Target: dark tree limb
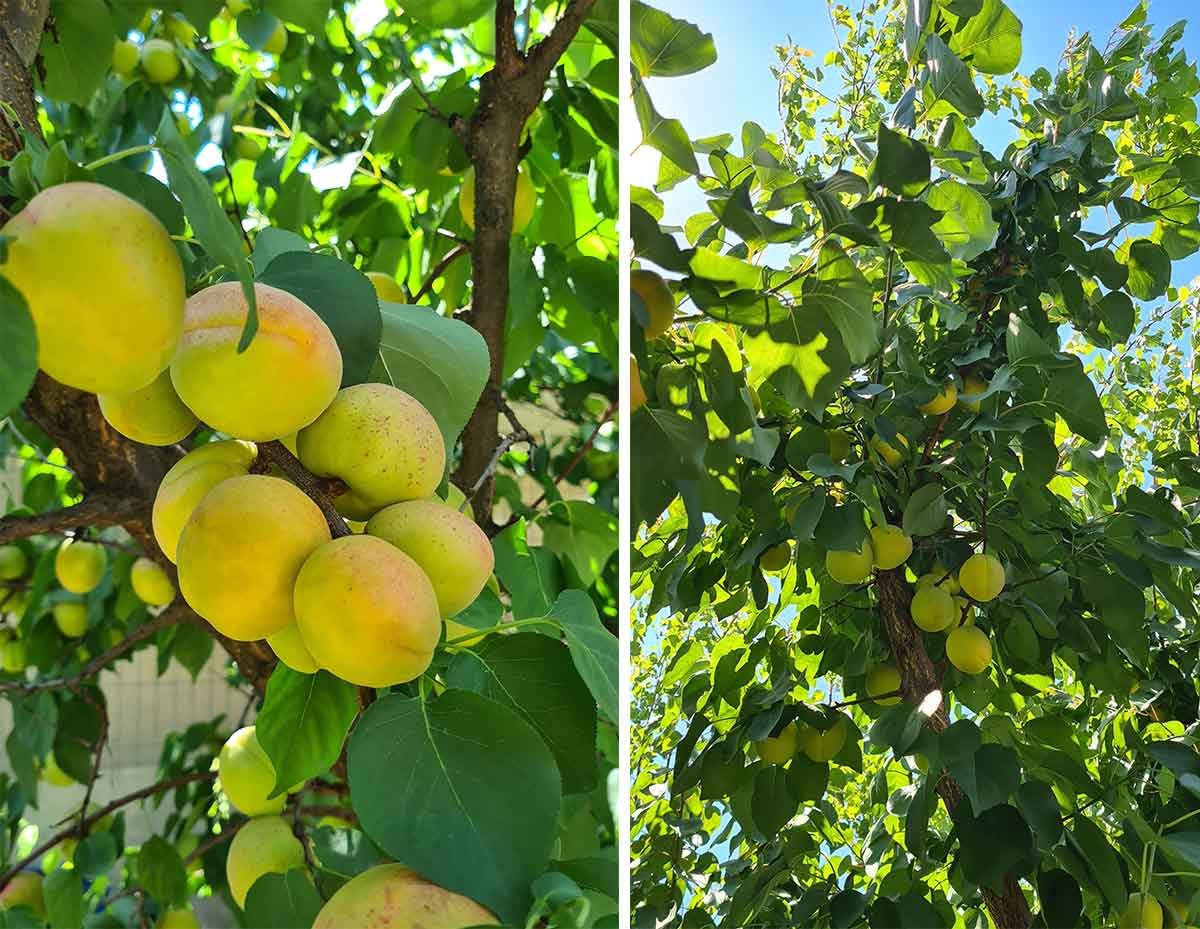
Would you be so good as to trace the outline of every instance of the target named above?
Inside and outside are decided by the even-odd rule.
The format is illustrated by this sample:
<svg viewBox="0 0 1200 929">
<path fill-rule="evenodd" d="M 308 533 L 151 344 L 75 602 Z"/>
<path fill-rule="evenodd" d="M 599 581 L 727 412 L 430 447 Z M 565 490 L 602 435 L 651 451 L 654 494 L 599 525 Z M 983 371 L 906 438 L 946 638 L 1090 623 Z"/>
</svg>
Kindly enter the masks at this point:
<svg viewBox="0 0 1200 929">
<path fill-rule="evenodd" d="M 326 520 L 333 538 L 348 536 L 351 532 L 344 519 L 335 508 L 334 501 L 347 490 L 347 485 L 341 480 L 316 476 L 307 470 L 290 450 L 279 441 L 258 444 L 258 460 L 263 463 L 274 465 L 288 478 L 317 504 Z"/>
<path fill-rule="evenodd" d="M 144 500 L 133 497 L 115 497 L 101 493 L 88 496 L 83 502 L 55 511 L 29 516 L 19 515 L 0 517 L 0 544 L 6 543 L 36 535 L 61 532 L 88 527 L 123 526 L 129 523 L 147 520 L 149 516 L 149 507 Z"/>
</svg>

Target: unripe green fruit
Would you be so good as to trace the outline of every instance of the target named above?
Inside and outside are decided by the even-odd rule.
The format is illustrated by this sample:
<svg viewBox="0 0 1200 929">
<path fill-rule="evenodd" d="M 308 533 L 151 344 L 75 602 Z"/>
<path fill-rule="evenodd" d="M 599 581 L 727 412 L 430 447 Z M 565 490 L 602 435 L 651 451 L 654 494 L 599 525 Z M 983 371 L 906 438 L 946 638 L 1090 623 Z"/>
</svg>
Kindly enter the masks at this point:
<svg viewBox="0 0 1200 929">
<path fill-rule="evenodd" d="M 885 525 L 871 528 L 870 535 L 875 567 L 882 570 L 894 569 L 904 563 L 912 553 L 913 545 L 911 537 L 905 534 L 901 527 Z"/>
<path fill-rule="evenodd" d="M 920 411 L 927 415 L 941 415 L 953 407 L 957 400 L 958 393 L 957 387 L 953 382 L 949 382 L 929 401 L 919 407 Z"/>
<path fill-rule="evenodd" d="M 156 541 L 168 559 L 175 563 L 180 534 L 192 512 L 206 494 L 219 483 L 235 476 L 246 475 L 257 454 L 257 450 L 253 443 L 231 440 L 205 444 L 188 453 L 169 470 L 161 482 L 152 508 L 152 525 Z"/>
<path fill-rule="evenodd" d="M 777 572 L 786 568 L 791 563 L 791 547 L 786 541 L 765 550 L 760 558 L 760 566 L 764 571 Z"/>
<path fill-rule="evenodd" d="M 77 783 L 73 778 L 61 769 L 52 753 L 46 757 L 42 767 L 41 776 L 43 781 L 55 787 L 68 787 Z"/>
<path fill-rule="evenodd" d="M 305 867 L 304 847 L 293 834 L 289 825 L 282 817 L 271 815 L 253 818 L 233 837 L 226 862 L 226 873 L 231 894 L 238 906 L 244 909 L 248 892 L 258 879 L 269 873 L 283 874 L 292 869 Z"/>
<path fill-rule="evenodd" d="M 306 560 L 296 580 L 294 598 L 296 620 L 306 646 L 318 665 L 344 680 L 361 686 L 385 687 L 413 680 L 428 668 L 441 635 L 442 625 L 435 588 L 416 561 L 389 543 L 370 535 L 352 535 L 323 544 Z"/>
<path fill-rule="evenodd" d="M 828 762 L 840 752 L 845 743 L 848 728 L 844 718 L 838 718 L 830 729 L 823 731 L 808 726 L 800 735 L 800 743 L 803 750 L 810 759 L 819 763 Z"/>
<path fill-rule="evenodd" d="M 1121 916 L 1119 923 L 1120 929 L 1162 929 L 1163 923 L 1163 911 L 1160 903 L 1150 894 L 1134 893 L 1129 895 L 1127 905 Z"/>
<path fill-rule="evenodd" d="M 286 800 L 286 793 L 269 798 L 276 785 L 276 772 L 270 759 L 257 739 L 255 725 L 237 730 L 226 742 L 218 755 L 218 781 L 229 802 L 240 812 L 251 817 L 276 814 L 283 810 Z"/>
<path fill-rule="evenodd" d="M 25 671 L 27 664 L 26 646 L 24 641 L 18 640 L 13 640 L 4 644 L 0 654 L 0 666 L 6 673 L 19 674 Z"/>
<path fill-rule="evenodd" d="M 139 557 L 134 563 L 131 569 L 131 584 L 135 594 L 146 604 L 152 606 L 166 606 L 174 600 L 176 593 L 175 587 L 166 572 L 157 562 L 145 557 Z"/>
<path fill-rule="evenodd" d="M 867 694 L 872 697 L 875 703 L 881 706 L 890 706 L 899 703 L 901 697 L 897 695 L 882 698 L 878 695 L 893 693 L 900 689 L 901 681 L 899 673 L 895 666 L 889 663 L 874 666 L 868 674 L 866 680 Z"/>
<path fill-rule="evenodd" d="M 182 403 L 175 390 L 168 370 L 164 370 L 153 382 L 138 390 L 124 394 L 107 393 L 97 395 L 100 409 L 105 419 L 117 432 L 139 443 L 154 446 L 172 445 L 186 438 L 200 423 L 195 414 Z"/>
<path fill-rule="evenodd" d="M 175 80 L 180 73 L 181 65 L 175 46 L 169 41 L 161 39 L 150 39 L 145 42 L 141 51 L 141 62 L 142 68 L 149 82 L 155 84 L 165 84 Z"/>
<path fill-rule="evenodd" d="M 43 877 L 38 873 L 23 871 L 14 876 L 0 894 L 0 912 L 21 907 L 26 907 L 42 919 L 47 915 L 43 895 Z"/>
<path fill-rule="evenodd" d="M 282 21 L 277 22 L 275 30 L 264 45 L 262 50 L 268 54 L 276 56 L 282 55 L 286 49 L 288 42 L 288 33 L 286 28 Z"/>
<path fill-rule="evenodd" d="M 28 566 L 27 557 L 23 549 L 16 545 L 10 544 L 0 545 L 0 580 L 9 581 L 21 578 L 25 573 Z"/>
<path fill-rule="evenodd" d="M 101 582 L 106 566 L 106 552 L 100 544 L 68 539 L 60 546 L 55 559 L 55 571 L 57 580 L 61 586 L 72 593 L 85 594 L 91 591 Z"/>
<path fill-rule="evenodd" d="M 676 310 L 675 298 L 664 279 L 655 272 L 645 269 L 635 269 L 630 272 L 630 288 L 643 300 L 648 316 L 648 322 L 644 329 L 644 336 L 647 341 L 655 339 L 669 331 L 673 323 Z"/>
<path fill-rule="evenodd" d="M 902 449 L 897 448 L 885 441 L 877 435 L 871 439 L 871 446 L 889 466 L 896 468 L 904 458 L 909 447 L 907 437 L 897 434 L 897 442 Z"/>
<path fill-rule="evenodd" d="M 442 434 L 432 414 L 414 397 L 387 384 L 359 384 L 340 391 L 317 420 L 299 432 L 297 443 L 300 461 L 315 475 L 342 478 L 350 490 L 334 501 L 340 513 L 354 519 L 367 519 L 389 504 L 432 496 L 440 484 L 445 466 L 446 452 Z"/>
<path fill-rule="evenodd" d="M 791 722 L 786 725 L 777 736 L 767 738 L 753 743 L 758 756 L 764 761 L 770 764 L 784 764 L 796 754 L 799 742 L 799 732 L 796 722 Z"/>
<path fill-rule="evenodd" d="M 371 282 L 376 292 L 378 299 L 387 302 L 405 305 L 409 302 L 406 294 L 394 277 L 383 272 L 369 271 L 365 275 Z"/>
<path fill-rule="evenodd" d="M 88 608 L 86 603 L 79 601 L 63 601 L 55 604 L 52 609 L 54 619 L 58 628 L 63 635 L 70 638 L 77 638 L 83 636 L 87 629 L 88 619 Z"/>
<path fill-rule="evenodd" d="M 1005 586 L 1005 574 L 1003 565 L 997 558 L 986 554 L 974 554 L 959 568 L 958 579 L 962 589 L 971 598 L 979 602 L 987 602 L 996 598 Z"/>
<path fill-rule="evenodd" d="M 112 189 L 94 183 L 74 182 L 51 187 L 38 194 L 2 231 L 11 238 L 3 274 L 25 297 L 36 327 L 39 367 L 58 382 L 92 393 L 127 393 L 147 386 L 171 362 L 182 331 L 185 295 L 183 269 L 176 247 L 163 225 L 144 207 Z"/>
<path fill-rule="evenodd" d="M 122 76 L 127 76 L 133 73 L 137 66 L 140 59 L 140 50 L 134 42 L 127 40 L 117 40 L 113 48 L 112 63 L 113 71 Z"/>
<path fill-rule="evenodd" d="M 390 543 L 413 559 L 430 580 L 436 595 L 441 617 L 452 617 L 469 607 L 479 595 L 494 570 L 494 553 L 488 536 L 467 516 L 440 502 L 425 500 L 414 500 L 390 505 L 379 512 L 367 523 L 366 532 Z"/>
<path fill-rule="evenodd" d="M 262 284 L 255 284 L 259 330 L 246 351 L 239 353 L 237 349 L 248 311 L 240 283 L 228 282 L 207 287 L 187 300 L 183 334 L 170 373 L 179 398 L 207 425 L 234 437 L 256 441 L 278 439 L 312 423 L 335 397 L 342 377 L 342 356 L 329 328 L 311 308 L 288 292 Z"/>
<path fill-rule="evenodd" d="M 180 44 L 189 47 L 194 44 L 197 32 L 194 26 L 180 15 L 167 15 L 164 21 L 165 30 L 170 37 Z"/>
<path fill-rule="evenodd" d="M 295 671 L 306 674 L 314 674 L 320 669 L 304 642 L 297 625 L 294 623 L 267 637 L 267 641 L 273 652 L 283 664 Z"/>
<path fill-rule="evenodd" d="M 373 929 L 465 929 L 469 927 L 499 925 L 495 915 L 468 898 L 437 886 L 400 864 L 382 864 L 369 869 L 342 886 L 324 906 L 313 924 L 313 929 L 345 929 L 369 926 Z"/>
<path fill-rule="evenodd" d="M 951 663 L 962 672 L 970 674 L 980 673 L 989 666 L 992 656 L 992 647 L 986 634 L 976 626 L 961 626 L 951 631 L 946 640 L 946 654 Z"/>
<path fill-rule="evenodd" d="M 254 161 L 258 160 L 265 152 L 265 145 L 257 138 L 250 136 L 240 135 L 235 142 L 235 153 L 237 158 L 245 160 Z"/>
<path fill-rule="evenodd" d="M 532 218 L 536 204 L 536 190 L 527 172 L 523 167 L 518 170 L 513 208 L 513 224 L 512 231 L 514 235 L 521 233 L 528 225 Z M 475 219 L 475 176 L 473 170 L 467 176 L 460 190 L 459 197 L 460 212 L 467 227 L 473 231 Z"/>
<path fill-rule="evenodd" d="M 227 637 L 240 641 L 262 639 L 293 623 L 293 589 L 305 559 L 330 539 L 330 530 L 318 506 L 295 486 L 279 478 L 263 475 L 232 476 L 209 491 L 192 513 L 181 535 L 177 552 L 180 590 L 190 606 Z M 345 616 L 335 608 L 321 618 L 327 624 L 331 616 Z"/>
<path fill-rule="evenodd" d="M 913 621 L 921 629 L 928 632 L 939 632 L 954 624 L 959 615 L 952 596 L 940 586 L 930 585 L 917 590 L 911 602 L 910 610 Z"/>
<path fill-rule="evenodd" d="M 864 540 L 858 552 L 836 551 L 826 552 L 826 570 L 832 579 L 844 585 L 855 585 L 862 582 L 871 575 L 874 561 L 874 554 L 869 540 Z"/>
<path fill-rule="evenodd" d="M 201 929 L 199 922 L 191 910 L 173 909 L 165 912 L 157 924 L 157 929 Z"/>
</svg>

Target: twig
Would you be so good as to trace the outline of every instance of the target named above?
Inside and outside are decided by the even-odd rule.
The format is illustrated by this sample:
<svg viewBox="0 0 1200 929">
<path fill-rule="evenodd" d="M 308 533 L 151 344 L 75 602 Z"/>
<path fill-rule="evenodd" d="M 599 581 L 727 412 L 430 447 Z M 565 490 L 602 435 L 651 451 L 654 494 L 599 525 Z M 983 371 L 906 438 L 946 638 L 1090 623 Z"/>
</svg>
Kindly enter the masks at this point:
<svg viewBox="0 0 1200 929">
<path fill-rule="evenodd" d="M 308 805 L 297 807 L 297 814 L 315 818 L 330 816 L 351 821 L 358 821 L 357 814 L 350 807 L 335 805 Z"/>
<path fill-rule="evenodd" d="M 897 689 L 889 692 L 839 702 L 830 705 L 830 708 L 834 709 L 888 699 L 892 697 L 903 697 L 902 690 Z"/>
<path fill-rule="evenodd" d="M 931 459 L 933 450 L 943 434 L 945 427 L 953 408 L 942 414 L 937 423 L 934 430 L 927 441 L 922 454 L 921 467 L 927 465 Z"/>
<path fill-rule="evenodd" d="M 6 887 L 13 877 L 38 859 L 47 852 L 69 838 L 82 838 L 85 834 L 82 830 L 89 829 L 109 814 L 129 804 L 148 797 L 192 783 L 215 780 L 216 772 L 207 771 L 184 775 L 144 787 L 113 801 L 91 814 L 84 817 L 79 824 L 56 834 L 38 846 L 29 854 L 0 875 L 0 889 Z"/>
<path fill-rule="evenodd" d="M 276 466 L 308 496 L 317 504 L 326 520 L 333 538 L 349 536 L 351 532 L 344 519 L 337 511 L 333 502 L 347 490 L 346 484 L 339 479 L 320 477 L 309 472 L 291 452 L 280 441 L 271 441 L 258 445 L 259 460 Z"/>
<path fill-rule="evenodd" d="M 58 533 L 90 526 L 100 527 L 124 524 L 136 520 L 148 520 L 148 512 L 145 503 L 139 499 L 100 494 L 96 494 L 77 504 L 58 510 L 31 516 L 7 516 L 0 518 L 0 544 L 40 534 Z"/>
<path fill-rule="evenodd" d="M 514 445 L 524 442 L 532 445 L 534 441 L 532 436 L 522 427 L 520 430 L 511 432 L 502 437 L 494 450 L 488 465 L 466 494 L 468 502 L 473 502 L 483 486 L 494 473 L 502 456 L 506 452 Z"/>
<path fill-rule="evenodd" d="M 575 468 L 593 446 L 602 426 L 609 421 L 614 414 L 618 406 L 618 402 L 614 400 L 610 404 L 605 414 L 597 424 L 590 437 L 580 447 L 565 468 L 554 478 L 553 485 L 557 486 L 572 473 Z M 534 510 L 544 502 L 548 494 L 544 490 L 540 497 L 528 508 Z"/>
<path fill-rule="evenodd" d="M 80 808 L 79 827 L 79 833 L 81 837 L 86 837 L 87 833 L 85 818 L 99 773 L 104 749 L 110 733 L 110 722 L 108 712 L 103 699 L 97 700 L 90 692 L 85 690 L 84 699 L 90 704 L 96 707 L 101 716 L 101 731 L 93 749 L 95 757 L 83 800 Z"/>
<path fill-rule="evenodd" d="M 418 291 L 411 299 L 415 305 L 425 295 L 430 292 L 435 282 L 457 258 L 470 253 L 470 245 L 459 245 L 453 249 L 436 265 Z"/>
<path fill-rule="evenodd" d="M 241 207 L 236 194 L 233 177 L 226 158 L 222 156 L 221 163 L 228 182 L 230 195 L 234 206 L 234 209 L 237 219 L 238 230 L 242 237 L 246 246 L 249 251 L 253 251 L 253 245 L 247 232 L 244 227 L 244 219 Z"/>
</svg>

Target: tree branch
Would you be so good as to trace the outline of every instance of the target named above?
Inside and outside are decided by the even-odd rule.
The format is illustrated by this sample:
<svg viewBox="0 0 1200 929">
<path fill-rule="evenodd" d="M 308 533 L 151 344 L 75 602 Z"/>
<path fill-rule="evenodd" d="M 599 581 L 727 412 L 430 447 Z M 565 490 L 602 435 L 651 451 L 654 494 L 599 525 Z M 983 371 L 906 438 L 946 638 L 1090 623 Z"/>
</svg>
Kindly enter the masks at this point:
<svg viewBox="0 0 1200 929">
<path fill-rule="evenodd" d="M 348 536 L 351 532 L 344 519 L 335 508 L 334 501 L 347 490 L 346 484 L 338 479 L 325 478 L 313 475 L 279 440 L 258 444 L 258 458 L 260 462 L 275 465 L 298 487 L 317 504 L 326 520 L 333 538 Z"/>
<path fill-rule="evenodd" d="M 0 518 L 0 544 L 36 535 L 61 532 L 91 526 L 101 527 L 126 524 L 133 521 L 148 519 L 149 510 L 144 501 L 131 497 L 120 497 L 104 494 L 93 494 L 80 503 L 58 510 L 30 516 L 7 516 Z"/>
<path fill-rule="evenodd" d="M 516 37 L 516 17 L 515 0 L 499 0 L 496 5 L 495 24 L 496 70 L 505 78 L 511 79 L 519 76 L 524 66 L 524 60 L 517 46 Z"/>
<path fill-rule="evenodd" d="M 571 0 L 563 14 L 553 28 L 549 36 L 531 48 L 526 57 L 529 68 L 539 83 L 544 83 L 549 76 L 556 62 L 561 58 L 588 16 L 594 4 L 594 0 Z"/>
<path fill-rule="evenodd" d="M 422 297 L 431 291 L 433 286 L 436 281 L 454 261 L 470 252 L 470 247 L 466 245 L 459 245 L 453 249 L 436 265 L 418 291 L 412 298 L 412 304 L 418 303 Z"/>
</svg>

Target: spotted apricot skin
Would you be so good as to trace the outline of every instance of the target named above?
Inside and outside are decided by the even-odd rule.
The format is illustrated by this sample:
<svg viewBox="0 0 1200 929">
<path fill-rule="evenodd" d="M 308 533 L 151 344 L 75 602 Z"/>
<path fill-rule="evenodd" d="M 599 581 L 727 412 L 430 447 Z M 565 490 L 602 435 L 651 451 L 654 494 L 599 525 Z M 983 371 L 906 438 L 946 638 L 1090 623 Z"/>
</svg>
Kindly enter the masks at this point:
<svg viewBox="0 0 1200 929">
<path fill-rule="evenodd" d="M 313 925 L 313 929 L 345 929 L 349 927 L 368 927 L 372 929 L 464 929 L 477 926 L 500 925 L 495 915 L 469 898 L 445 889 L 424 879 L 414 871 L 400 864 L 384 864 L 373 867 L 354 878 L 337 891 L 323 907 Z"/>
</svg>

